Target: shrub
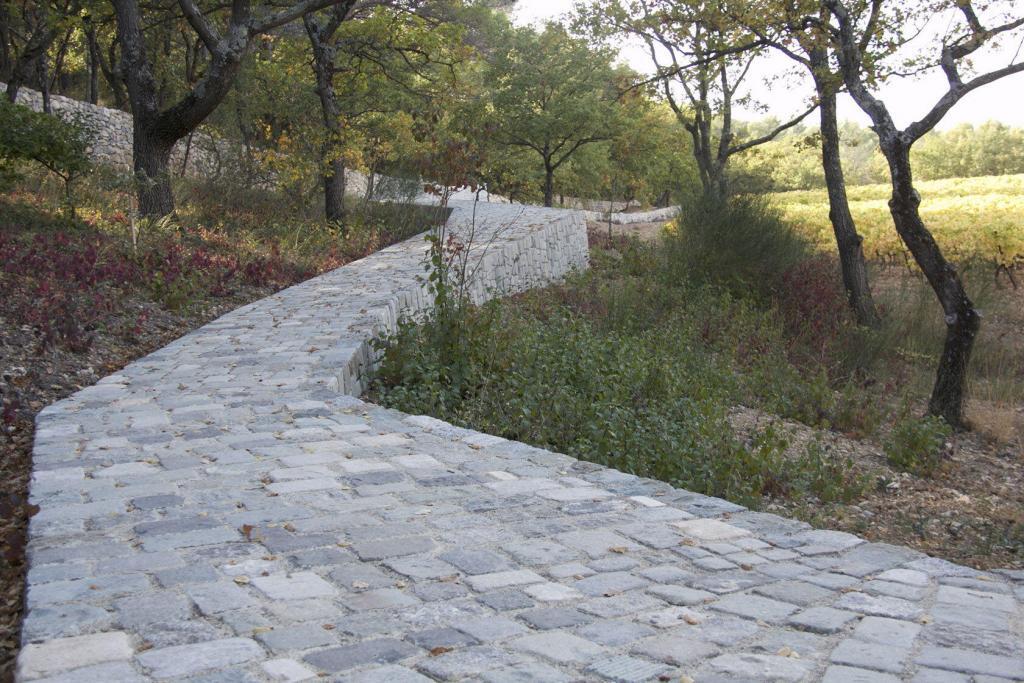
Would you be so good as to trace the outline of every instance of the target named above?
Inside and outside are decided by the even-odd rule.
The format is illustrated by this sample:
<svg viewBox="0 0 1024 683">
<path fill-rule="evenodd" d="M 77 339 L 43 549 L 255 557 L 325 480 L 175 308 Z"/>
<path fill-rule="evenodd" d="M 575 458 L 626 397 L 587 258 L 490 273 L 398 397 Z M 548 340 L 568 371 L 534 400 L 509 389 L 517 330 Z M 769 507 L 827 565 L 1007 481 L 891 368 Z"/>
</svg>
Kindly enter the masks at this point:
<svg viewBox="0 0 1024 683">
<path fill-rule="evenodd" d="M 617 244 L 618 258 L 607 268 L 598 267 L 560 286 L 456 312 L 457 322 L 431 312 L 421 326 L 405 320 L 394 338 L 379 341 L 384 357 L 371 391 L 377 401 L 406 412 L 428 415 L 694 490 L 755 506 L 766 496 L 839 500 L 855 489 L 845 463 L 811 455 L 796 458 L 785 455 L 787 440 L 769 428 L 745 443 L 736 437 L 727 418 L 730 405 L 751 401 L 797 418 L 821 422 L 832 395 L 822 374 L 803 373 L 787 360 L 778 316 L 711 286 L 661 282 L 655 271 L 660 256 L 654 248 L 635 244 Z"/>
<path fill-rule="evenodd" d="M 77 118 L 63 119 L 59 117 L 33 111 L 26 107 L 3 100 L 0 104 L 0 178 L 9 181 L 19 176 L 14 164 L 21 161 L 34 161 L 64 180 L 66 207 L 73 216 L 74 210 L 72 184 L 91 170 L 92 165 L 87 152 L 93 135 L 83 119 Z"/>
<path fill-rule="evenodd" d="M 896 423 L 884 445 L 887 459 L 890 465 L 898 469 L 923 476 L 931 476 L 941 464 L 947 448 L 946 441 L 951 433 L 951 429 L 945 421 L 935 416 L 927 416 L 923 418 L 904 417 Z"/>
<path fill-rule="evenodd" d="M 795 233 L 763 196 L 741 195 L 722 200 L 699 196 L 684 206 L 664 244 L 664 273 L 673 282 L 685 281 L 721 286 L 737 296 L 755 295 L 766 301 L 784 288 L 786 274 L 809 255 L 811 250 L 809 243 Z"/>
</svg>

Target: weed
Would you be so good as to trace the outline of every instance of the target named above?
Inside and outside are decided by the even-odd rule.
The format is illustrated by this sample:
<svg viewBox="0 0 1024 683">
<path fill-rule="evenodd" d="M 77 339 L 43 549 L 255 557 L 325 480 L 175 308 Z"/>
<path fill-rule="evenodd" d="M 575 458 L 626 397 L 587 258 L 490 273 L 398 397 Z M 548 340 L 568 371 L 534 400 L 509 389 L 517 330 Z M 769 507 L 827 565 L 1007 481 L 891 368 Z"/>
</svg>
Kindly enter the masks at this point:
<svg viewBox="0 0 1024 683">
<path fill-rule="evenodd" d="M 887 461 L 895 468 L 922 476 L 931 476 L 941 465 L 948 449 L 947 440 L 951 434 L 951 429 L 941 418 L 933 416 L 918 418 L 906 416 L 899 420 L 894 426 L 884 445 Z"/>
</svg>

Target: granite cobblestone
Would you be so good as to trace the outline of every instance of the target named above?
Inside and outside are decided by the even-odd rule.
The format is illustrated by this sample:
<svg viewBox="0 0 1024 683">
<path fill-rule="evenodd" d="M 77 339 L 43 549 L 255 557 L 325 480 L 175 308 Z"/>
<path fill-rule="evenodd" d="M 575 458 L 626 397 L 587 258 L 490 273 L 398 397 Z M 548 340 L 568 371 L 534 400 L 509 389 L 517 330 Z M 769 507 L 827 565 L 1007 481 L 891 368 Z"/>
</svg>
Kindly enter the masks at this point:
<svg viewBox="0 0 1024 683">
<path fill-rule="evenodd" d="M 31 499 L 42 507 L 30 527 L 28 604 L 18 676 L 20 681 L 427 681 L 645 681 L 649 680 L 740 681 L 946 681 L 1024 680 L 1024 573 L 975 571 L 911 551 L 809 526 L 425 417 L 405 415 L 358 400 L 376 356 L 367 341 L 428 304 L 421 280 L 422 240 L 411 240 L 231 313 L 39 413 Z M 477 208 L 478 232 L 488 240 L 487 263 L 473 289 L 475 300 L 520 291 L 586 266 L 586 230 L 578 213 L 483 203 Z M 466 226 L 472 206 L 454 203 L 453 227 Z"/>
</svg>

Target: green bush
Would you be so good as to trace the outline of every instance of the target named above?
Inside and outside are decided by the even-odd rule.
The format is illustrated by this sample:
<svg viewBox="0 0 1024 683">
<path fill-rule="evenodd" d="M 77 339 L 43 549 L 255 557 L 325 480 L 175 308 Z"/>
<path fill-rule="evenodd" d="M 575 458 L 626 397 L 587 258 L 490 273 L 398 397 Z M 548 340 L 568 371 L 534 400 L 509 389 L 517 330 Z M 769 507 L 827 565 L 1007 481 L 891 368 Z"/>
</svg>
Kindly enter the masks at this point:
<svg viewBox="0 0 1024 683">
<path fill-rule="evenodd" d="M 951 429 L 945 421 L 935 415 L 922 418 L 905 417 L 897 422 L 884 445 L 887 459 L 890 465 L 898 469 L 923 476 L 931 476 L 941 464 L 946 450 L 946 441 L 951 433 Z"/>
<path fill-rule="evenodd" d="M 782 289 L 784 277 L 794 266 L 807 258 L 812 251 L 810 244 L 793 230 L 763 196 L 741 195 L 722 200 L 698 196 L 685 205 L 664 245 L 664 273 L 670 280 L 722 286 L 734 294 L 743 297 L 753 294 L 766 301 Z"/>
<path fill-rule="evenodd" d="M 28 161 L 37 163 L 62 179 L 65 185 L 65 200 L 70 212 L 74 212 L 72 185 L 75 181 L 90 172 L 92 165 L 87 152 L 92 136 L 88 126 L 80 119 L 65 119 L 31 110 L 26 107 L 1 100 L 0 105 L 0 181 L 10 182 L 19 177 L 17 166 L 20 162 Z"/>
<path fill-rule="evenodd" d="M 457 321 L 432 314 L 420 326 L 405 320 L 396 336 L 379 342 L 384 358 L 371 391 L 377 401 L 409 413 L 433 415 L 450 422 L 532 444 L 747 505 L 757 505 L 765 497 L 846 499 L 856 487 L 847 463 L 809 451 L 804 455 L 786 455 L 787 440 L 770 428 L 745 441 L 736 437 L 727 417 L 733 404 L 762 405 L 780 414 L 816 422 L 831 409 L 832 395 L 822 374 L 802 374 L 786 357 L 782 326 L 774 314 L 715 287 L 661 281 L 656 271 L 660 256 L 654 248 L 633 243 L 620 245 L 618 256 L 563 285 L 459 312 Z"/>
</svg>

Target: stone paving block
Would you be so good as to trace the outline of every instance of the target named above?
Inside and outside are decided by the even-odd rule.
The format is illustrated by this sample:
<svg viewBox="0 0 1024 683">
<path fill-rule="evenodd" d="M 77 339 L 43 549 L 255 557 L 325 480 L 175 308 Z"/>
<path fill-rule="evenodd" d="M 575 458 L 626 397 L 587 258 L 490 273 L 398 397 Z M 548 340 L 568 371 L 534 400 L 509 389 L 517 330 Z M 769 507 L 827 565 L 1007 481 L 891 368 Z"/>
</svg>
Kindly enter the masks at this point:
<svg viewBox="0 0 1024 683">
<path fill-rule="evenodd" d="M 575 609 L 564 607 L 540 608 L 521 612 L 516 616 L 536 629 L 545 630 L 573 627 L 592 622 L 593 618 Z"/>
<path fill-rule="evenodd" d="M 914 660 L 918 665 L 968 674 L 998 676 L 1012 680 L 1024 678 L 1024 659 L 1019 656 L 1010 657 L 983 653 L 957 648 L 944 648 L 932 646 L 924 646 Z"/>
<path fill-rule="evenodd" d="M 344 604 L 350 609 L 358 611 L 365 610 L 390 609 L 396 609 L 413 606 L 420 602 L 416 597 L 397 589 L 385 588 L 358 593 L 344 597 Z"/>
<path fill-rule="evenodd" d="M 505 589 L 482 595 L 478 598 L 479 602 L 495 610 L 500 612 L 534 607 L 536 603 L 524 591 L 517 589 Z M 543 584 L 533 584 L 536 585 L 545 585 Z"/>
<path fill-rule="evenodd" d="M 543 577 L 529 570 L 513 570 L 467 577 L 466 581 L 474 590 L 481 592 L 508 587 L 544 582 Z"/>
<path fill-rule="evenodd" d="M 702 542 L 709 542 L 736 539 L 749 536 L 750 532 L 744 529 L 713 519 L 696 519 L 675 522 L 671 524 L 684 536 Z"/>
<path fill-rule="evenodd" d="M 837 608 L 862 613 L 866 615 L 885 617 L 907 620 L 918 620 L 923 614 L 923 609 L 916 603 L 897 598 L 873 596 L 859 592 L 852 592 L 842 595 L 833 605 Z"/>
<path fill-rule="evenodd" d="M 262 658 L 264 654 L 262 649 L 251 639 L 243 638 L 230 638 L 200 643 L 149 650 L 141 653 L 135 658 L 154 678 L 163 679 L 189 675 L 212 669 L 222 668 Z"/>
<path fill-rule="evenodd" d="M 467 574 L 473 575 L 493 573 L 511 569 L 509 561 L 494 553 L 484 550 L 476 550 L 457 548 L 439 555 L 440 559 Z"/>
<path fill-rule="evenodd" d="M 699 605 L 715 599 L 716 595 L 710 592 L 692 589 L 684 586 L 672 585 L 649 587 L 646 592 L 673 605 L 691 606 L 695 605 Z"/>
<path fill-rule="evenodd" d="M 911 647 L 921 631 L 921 625 L 903 620 L 869 616 L 862 619 L 857 625 L 853 633 L 855 639 L 878 644 L 907 648 Z"/>
<path fill-rule="evenodd" d="M 419 647 L 429 651 L 439 648 L 453 648 L 474 645 L 479 641 L 467 634 L 450 627 L 428 629 L 407 634 L 406 639 Z"/>
<path fill-rule="evenodd" d="M 33 642 L 80 635 L 86 632 L 103 630 L 112 625 L 114 615 L 102 608 L 81 603 L 62 603 L 49 606 L 37 607 L 31 611 L 31 617 L 24 620 L 22 627 L 22 636 L 24 641 Z"/>
<path fill-rule="evenodd" d="M 702 640 L 699 631 L 691 633 L 686 631 L 647 638 L 636 643 L 632 646 L 630 651 L 668 664 L 679 666 L 688 666 L 705 659 L 715 656 L 720 652 L 720 648 L 712 643 Z"/>
<path fill-rule="evenodd" d="M 876 671 L 845 666 L 835 665 L 829 667 L 825 672 L 822 683 L 899 683 L 899 678 L 891 674 L 883 673 Z"/>
<path fill-rule="evenodd" d="M 941 603 L 945 603 L 989 611 L 1014 612 L 1016 607 L 1013 597 L 1008 595 L 947 585 L 943 585 L 938 588 L 936 600 Z"/>
<path fill-rule="evenodd" d="M 43 679 L 35 679 L 35 683 L 95 683 L 99 681 L 108 681 L 120 683 L 143 683 L 146 679 L 133 668 L 131 664 L 124 662 L 117 662 L 87 666 Z"/>
<path fill-rule="evenodd" d="M 882 671 L 897 674 L 901 672 L 910 656 L 910 650 L 906 648 L 896 647 L 875 643 L 864 642 L 852 639 L 841 642 L 832 652 L 830 659 L 833 663 L 866 669 Z"/>
<path fill-rule="evenodd" d="M 195 584 L 216 581 L 221 578 L 217 571 L 207 562 L 196 562 L 185 566 L 160 570 L 154 573 L 157 582 L 164 588 L 170 588 L 184 584 Z"/>
<path fill-rule="evenodd" d="M 510 642 L 510 646 L 515 650 L 538 655 L 559 663 L 567 664 L 588 662 L 604 653 L 603 647 L 574 635 L 560 631 L 551 631 L 544 633 L 526 636 Z"/>
<path fill-rule="evenodd" d="M 348 675 L 339 680 L 348 683 L 430 683 L 430 679 L 408 668 L 397 665 L 385 665 Z"/>
<path fill-rule="evenodd" d="M 296 572 L 288 574 L 284 573 L 267 576 L 259 576 L 252 579 L 252 584 L 269 598 L 273 600 L 297 600 L 315 598 L 327 598 L 337 596 L 339 592 L 335 587 L 313 572 Z"/>
<path fill-rule="evenodd" d="M 361 560 L 378 560 L 422 553 L 432 550 L 436 546 L 430 538 L 424 537 L 409 537 L 407 538 L 394 538 L 379 540 L 357 542 L 352 545 L 352 549 Z"/>
<path fill-rule="evenodd" d="M 862 584 L 861 589 L 865 592 L 876 595 L 882 595 L 894 597 L 915 602 L 923 600 L 928 591 L 926 587 L 913 586 L 904 583 L 876 580 L 869 580 Z"/>
<path fill-rule="evenodd" d="M 203 615 L 212 615 L 231 610 L 245 609 L 255 605 L 255 600 L 241 588 L 233 583 L 220 582 L 195 585 L 187 588 L 186 592 Z"/>
<path fill-rule="evenodd" d="M 595 559 L 602 557 L 610 553 L 633 552 L 638 550 L 642 547 L 627 538 L 611 531 L 603 530 L 592 530 L 590 531 L 573 531 L 560 534 L 556 537 L 559 543 L 583 552 Z"/>
<path fill-rule="evenodd" d="M 56 581 L 39 585 L 28 586 L 26 601 L 31 610 L 39 606 L 78 600 L 95 600 L 103 598 L 110 598 L 142 592 L 150 589 L 151 585 L 145 576 L 138 574 L 96 576 L 66 581 Z"/>
<path fill-rule="evenodd" d="M 310 623 L 277 627 L 257 633 L 256 638 L 273 652 L 282 653 L 294 650 L 304 650 L 336 644 L 337 640 L 329 630 L 325 630 L 321 623 Z"/>
<path fill-rule="evenodd" d="M 316 672 L 293 659 L 282 658 L 265 661 L 260 665 L 264 672 L 269 676 L 271 680 L 286 683 L 296 683 L 314 678 L 316 677 Z"/>
<path fill-rule="evenodd" d="M 186 596 L 168 591 L 151 591 L 142 594 L 116 600 L 114 604 L 117 614 L 117 621 L 124 627 L 130 628 L 161 621 L 184 619 L 191 615 L 191 604 Z"/>
<path fill-rule="evenodd" d="M 717 610 L 743 617 L 771 623 L 782 623 L 792 614 L 798 610 L 796 606 L 782 602 L 749 594 L 732 594 L 722 598 L 710 605 L 711 609 Z"/>
<path fill-rule="evenodd" d="M 1020 649 L 1020 643 L 1012 631 L 1000 631 L 975 628 L 955 623 L 933 623 L 926 626 L 921 633 L 923 641 L 936 646 L 960 648 L 1000 655 L 1012 656 L 1018 653 Z"/>
<path fill-rule="evenodd" d="M 781 656 L 750 654 L 723 654 L 709 661 L 705 668 L 710 672 L 738 677 L 746 680 L 769 681 L 800 681 L 806 678 L 814 665 L 804 660 Z M 695 679 L 699 681 L 702 677 L 698 674 Z"/>
<path fill-rule="evenodd" d="M 595 597 L 604 596 L 610 596 L 647 586 L 649 581 L 639 576 L 626 572 L 608 572 L 610 573 L 599 574 L 576 581 L 573 585 L 575 589 L 586 595 Z"/>
<path fill-rule="evenodd" d="M 621 683 L 637 683 L 650 680 L 657 677 L 664 672 L 668 670 L 667 666 L 624 655 L 620 655 L 599 660 L 590 665 L 587 670 L 605 679 Z"/>
<path fill-rule="evenodd" d="M 493 617 L 466 619 L 453 622 L 455 628 L 482 642 L 486 643 L 506 639 L 526 632 L 527 628 L 507 618 L 498 616 Z"/>
<path fill-rule="evenodd" d="M 660 629 L 669 629 L 689 624 L 694 625 L 702 623 L 707 618 L 704 614 L 689 608 L 675 606 L 664 609 L 642 613 L 636 617 L 642 622 Z"/>
<path fill-rule="evenodd" d="M 39 678 L 95 664 L 128 660 L 133 656 L 134 650 L 128 633 L 121 631 L 108 632 L 55 639 L 41 644 L 28 644 L 22 649 L 18 659 L 18 675 L 25 679 Z"/>
<path fill-rule="evenodd" d="M 823 601 L 834 596 L 833 591 L 806 582 L 789 580 L 791 581 L 779 581 L 754 588 L 755 593 L 787 603 L 804 606 Z"/>
<path fill-rule="evenodd" d="M 542 681 L 546 683 L 570 683 L 571 679 L 564 673 L 546 664 L 539 662 L 533 661 L 492 670 L 482 673 L 480 679 L 486 683 L 531 683 L 535 681 Z"/>
<path fill-rule="evenodd" d="M 455 573 L 451 565 L 447 563 L 428 555 L 410 555 L 387 560 L 383 563 L 393 570 L 408 577 L 415 579 L 438 579 L 451 576 Z"/>
<path fill-rule="evenodd" d="M 536 584 L 529 585 L 523 588 L 523 592 L 528 595 L 541 602 L 556 602 L 570 600 L 579 600 L 583 598 L 583 594 L 571 587 L 557 583 L 550 582 L 546 583 Z"/>
<path fill-rule="evenodd" d="M 856 619 L 857 615 L 851 612 L 827 607 L 811 607 L 789 617 L 788 624 L 797 628 L 820 634 L 832 634 L 843 630 L 845 626 Z"/>
<path fill-rule="evenodd" d="M 711 575 L 695 578 L 687 581 L 687 585 L 695 589 L 708 591 L 719 594 L 726 594 L 744 590 L 767 583 L 769 579 L 753 572 L 719 572 Z"/>
<path fill-rule="evenodd" d="M 918 667 L 916 672 L 910 683 L 971 683 L 972 680 L 977 683 L 1004 683 L 1005 679 L 993 679 L 989 682 L 985 682 L 983 677 L 972 677 L 965 674 L 942 670 Z"/>
<path fill-rule="evenodd" d="M 367 664 L 392 664 L 422 652 L 419 648 L 405 642 L 389 638 L 383 638 L 372 640 L 365 640 L 355 645 L 349 645 L 322 650 L 305 655 L 304 661 L 319 669 L 332 673 L 343 671 Z"/>
<path fill-rule="evenodd" d="M 455 650 L 435 657 L 429 657 L 418 662 L 416 667 L 433 680 L 458 680 L 467 678 L 471 680 L 486 671 L 505 667 L 518 661 L 516 657 L 498 649 L 486 646 L 478 646 Z"/>
</svg>

